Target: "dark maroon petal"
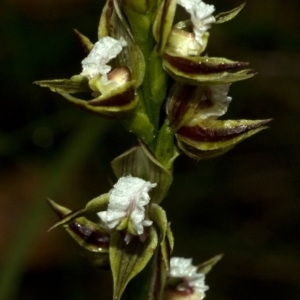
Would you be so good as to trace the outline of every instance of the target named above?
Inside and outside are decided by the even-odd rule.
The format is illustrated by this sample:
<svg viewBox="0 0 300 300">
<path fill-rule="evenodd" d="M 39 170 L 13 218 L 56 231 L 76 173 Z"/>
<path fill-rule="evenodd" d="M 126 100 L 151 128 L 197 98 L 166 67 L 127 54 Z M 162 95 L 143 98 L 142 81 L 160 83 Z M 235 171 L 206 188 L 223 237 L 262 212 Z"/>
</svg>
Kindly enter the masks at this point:
<svg viewBox="0 0 300 300">
<path fill-rule="evenodd" d="M 246 62 L 242 62 L 224 63 L 214 64 L 207 62 L 198 61 L 182 57 L 172 56 L 170 55 L 165 53 L 164 55 L 164 59 L 170 63 L 173 67 L 177 69 L 181 72 L 191 74 L 205 74 L 218 73 L 237 69 L 248 65 L 248 63 Z"/>
<path fill-rule="evenodd" d="M 73 30 L 74 34 L 77 39 L 83 50 L 85 55 L 88 55 L 90 53 L 91 49 L 93 46 L 93 45 L 90 41 L 88 42 L 83 39 L 85 38 L 78 30 L 74 29 Z"/>
<path fill-rule="evenodd" d="M 219 128 L 221 129 L 214 128 L 202 127 L 198 125 L 192 126 L 183 126 L 176 132 L 180 135 L 190 139 L 196 142 L 219 142 L 228 140 L 236 137 L 246 132 L 260 127 L 265 124 L 271 120 L 264 120 L 264 121 L 257 123 L 249 125 L 241 125 L 229 128 Z"/>
<path fill-rule="evenodd" d="M 128 104 L 133 101 L 135 97 L 135 93 L 133 88 L 131 85 L 131 87 L 122 93 L 118 94 L 116 94 L 106 99 L 100 99 L 88 101 L 89 105 L 99 107 L 103 106 L 104 107 L 112 107 L 114 106 L 119 107 L 124 106 Z"/>
<path fill-rule="evenodd" d="M 75 221 L 69 224 L 69 226 L 70 230 L 82 239 L 88 243 L 93 245 L 94 246 L 104 249 L 108 249 L 109 247 L 110 238 L 109 234 L 91 228 L 87 226 L 81 224 Z"/>
<path fill-rule="evenodd" d="M 191 105 L 191 100 L 193 100 L 195 96 L 195 93 L 197 89 L 197 86 L 187 85 L 180 84 L 176 83 L 171 90 L 169 94 L 166 107 L 167 107 L 167 113 L 170 119 L 170 125 L 176 128 L 189 109 Z M 200 97 L 201 99 L 201 94 Z"/>
</svg>

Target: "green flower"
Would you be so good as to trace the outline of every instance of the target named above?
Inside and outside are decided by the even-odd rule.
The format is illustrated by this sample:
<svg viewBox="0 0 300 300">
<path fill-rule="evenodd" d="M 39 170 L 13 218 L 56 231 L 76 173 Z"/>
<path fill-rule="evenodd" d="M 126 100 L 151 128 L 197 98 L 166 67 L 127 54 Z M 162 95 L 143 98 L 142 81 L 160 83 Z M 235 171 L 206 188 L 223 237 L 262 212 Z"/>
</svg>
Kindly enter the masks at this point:
<svg viewBox="0 0 300 300">
<path fill-rule="evenodd" d="M 115 174 L 119 179 L 112 189 L 107 193 L 95 198 L 88 202 L 84 208 L 72 212 L 68 209 L 61 206 L 52 201 L 50 203 L 55 212 L 60 216 L 61 220 L 55 223 L 50 229 L 63 225 L 76 242 L 86 250 L 99 254 L 92 257 L 94 263 L 100 265 L 109 262 L 113 273 L 115 299 L 119 299 L 129 281 L 143 269 L 155 253 L 160 262 L 160 272 L 167 272 L 169 268 L 169 259 L 173 246 L 173 238 L 170 230 L 165 211 L 157 204 L 161 201 L 167 192 L 172 180 L 172 176 L 154 157 L 145 145 L 141 145 L 133 148 L 114 160 L 112 164 Z M 86 219 L 85 216 L 92 213 L 97 214 L 100 218 L 99 225 Z M 105 249 L 99 250 L 97 236 L 105 237 Z M 160 276 L 163 283 L 165 278 Z M 164 288 L 162 283 L 159 288 Z"/>
</svg>

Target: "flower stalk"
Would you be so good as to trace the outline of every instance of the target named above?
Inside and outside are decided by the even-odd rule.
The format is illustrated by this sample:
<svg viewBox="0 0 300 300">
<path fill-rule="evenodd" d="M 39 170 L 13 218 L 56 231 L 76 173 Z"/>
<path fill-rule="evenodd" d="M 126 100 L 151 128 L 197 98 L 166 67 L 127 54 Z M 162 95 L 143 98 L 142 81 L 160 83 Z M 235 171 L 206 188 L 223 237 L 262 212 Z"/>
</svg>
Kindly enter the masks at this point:
<svg viewBox="0 0 300 300">
<path fill-rule="evenodd" d="M 208 289 L 204 277 L 221 257 L 220 255 L 198 266 L 193 266 L 191 259 L 171 258 L 174 240 L 166 213 L 160 204 L 167 194 L 172 182 L 173 163 L 179 155 L 184 154 L 196 160 L 212 158 L 223 154 L 240 142 L 264 129 L 270 120 L 223 120 L 217 119 L 226 113 L 232 100 L 228 93 L 232 83 L 253 77 L 255 73 L 250 69 L 244 69 L 249 64 L 220 57 L 210 57 L 205 54 L 209 41 L 211 27 L 230 20 L 240 12 L 244 5 L 227 12 L 215 15 L 215 7 L 200 0 L 107 0 L 101 16 L 98 31 L 98 40 L 94 43 L 78 31 L 74 31 L 87 56 L 82 62 L 82 72 L 67 79 L 46 80 L 34 82 L 61 95 L 70 103 L 81 109 L 98 116 L 119 121 L 127 130 L 136 135 L 138 144 L 113 160 L 111 164 L 117 180 L 111 190 L 89 201 L 84 208 L 74 211 L 49 200 L 49 204 L 60 218 L 50 229 L 63 226 L 68 233 L 85 251 L 87 258 L 98 266 L 110 266 L 114 283 L 113 300 L 120 299 L 132 279 L 144 272 L 148 274 L 143 285 L 142 300 L 203 300 Z M 178 6 L 185 8 L 191 19 L 176 22 Z M 98 222 L 90 222 L 86 216 L 91 213 L 98 216 Z M 80 99 L 75 94 L 84 93 L 90 94 L 91 100 Z"/>
</svg>

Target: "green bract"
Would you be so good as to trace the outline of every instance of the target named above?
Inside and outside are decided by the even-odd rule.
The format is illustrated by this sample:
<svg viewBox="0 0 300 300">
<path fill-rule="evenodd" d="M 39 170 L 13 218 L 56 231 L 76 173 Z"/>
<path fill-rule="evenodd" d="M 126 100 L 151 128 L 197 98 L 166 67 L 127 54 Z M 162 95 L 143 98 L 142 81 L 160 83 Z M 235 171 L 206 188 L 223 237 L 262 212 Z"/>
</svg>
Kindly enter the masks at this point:
<svg viewBox="0 0 300 300">
<path fill-rule="evenodd" d="M 157 186 L 150 192 L 151 198 L 151 203 L 160 203 L 167 193 L 172 182 L 172 175 L 169 170 L 163 167 L 155 157 L 143 143 L 141 145 L 133 148 L 127 151 L 120 156 L 116 158 L 112 161 L 112 167 L 116 176 L 120 177 L 125 174 L 129 174 L 135 177 L 138 177 L 151 182 L 157 183 Z"/>
</svg>

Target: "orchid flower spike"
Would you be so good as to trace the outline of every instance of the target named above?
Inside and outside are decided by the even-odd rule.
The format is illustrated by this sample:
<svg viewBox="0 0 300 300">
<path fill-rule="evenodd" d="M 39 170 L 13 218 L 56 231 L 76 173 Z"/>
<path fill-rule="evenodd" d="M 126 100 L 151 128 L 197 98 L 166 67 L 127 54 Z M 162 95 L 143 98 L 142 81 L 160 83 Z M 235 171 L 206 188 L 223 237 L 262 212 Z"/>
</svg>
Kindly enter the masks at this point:
<svg viewBox="0 0 300 300">
<path fill-rule="evenodd" d="M 173 257 L 170 261 L 170 268 L 169 277 L 178 278 L 182 279 L 182 282 L 176 286 L 177 290 L 182 292 L 191 290 L 198 295 L 200 300 L 204 299 L 205 295 L 205 291 L 206 291 L 210 288 L 205 285 L 205 274 L 197 272 L 197 267 L 192 265 L 192 259 L 189 259 L 177 257 Z"/>
<path fill-rule="evenodd" d="M 101 39 L 95 43 L 93 48 L 89 54 L 82 62 L 82 66 L 83 70 L 81 74 L 82 76 L 86 76 L 89 80 L 99 75 L 102 75 L 101 79 L 103 84 L 108 82 L 107 75 L 111 70 L 111 66 L 107 65 L 107 63 L 118 55 L 127 44 L 124 38 L 122 36 L 119 41 L 108 36 Z"/>
<path fill-rule="evenodd" d="M 148 192 L 158 184 L 149 182 L 137 177 L 132 177 L 131 174 L 120 178 L 113 188 L 110 192 L 108 207 L 108 211 L 99 212 L 98 215 L 103 223 L 110 229 L 125 229 L 128 225 L 133 228 L 135 235 L 142 235 L 144 232 L 144 227 L 152 225 L 152 221 L 148 220 L 145 213 L 145 206 L 149 205 L 150 197 Z M 124 221 L 126 225 L 122 226 Z M 125 228 L 116 228 L 120 226 Z"/>
<path fill-rule="evenodd" d="M 184 7 L 187 12 L 191 15 L 191 21 L 193 25 L 193 29 L 195 36 L 196 41 L 202 46 L 203 46 L 202 35 L 211 27 L 211 23 L 214 23 L 216 20 L 214 16 L 212 14 L 215 10 L 214 6 L 212 5 L 205 4 L 202 0 L 177 0 L 177 2 L 180 6 Z"/>
</svg>

